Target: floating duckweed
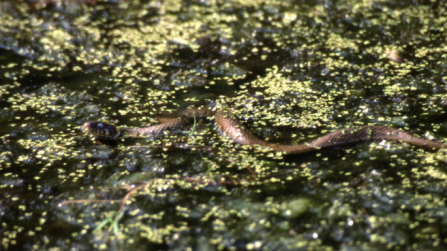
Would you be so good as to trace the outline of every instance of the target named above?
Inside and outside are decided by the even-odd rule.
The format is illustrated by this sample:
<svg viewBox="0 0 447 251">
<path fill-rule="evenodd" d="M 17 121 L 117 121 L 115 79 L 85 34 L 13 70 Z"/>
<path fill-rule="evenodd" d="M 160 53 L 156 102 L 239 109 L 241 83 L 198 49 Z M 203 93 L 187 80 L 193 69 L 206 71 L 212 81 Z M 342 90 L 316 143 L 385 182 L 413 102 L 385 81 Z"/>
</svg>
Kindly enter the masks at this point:
<svg viewBox="0 0 447 251">
<path fill-rule="evenodd" d="M 120 140 L 116 148 L 98 145 L 77 129 L 87 120 L 102 120 L 125 126 L 143 126 L 157 124 L 156 116 L 193 105 L 197 107 L 211 106 L 227 109 L 254 133 L 274 143 L 304 144 L 335 130 L 352 126 L 371 125 L 389 126 L 442 142 L 447 128 L 443 121 L 446 99 L 445 89 L 445 3 L 412 4 L 397 2 L 346 1 L 318 3 L 265 1 L 261 4 L 248 1 L 217 3 L 207 1 L 198 3 L 139 1 L 104 4 L 100 1 L 38 1 L 32 3 L 3 1 L 1 5 L 2 39 L 0 62 L 0 87 L 2 128 L 0 162 L 3 211 L 13 216 L 2 222 L 2 248 L 17 249 L 24 243 L 35 249 L 54 249 L 54 245 L 106 249 L 111 246 L 146 249 L 183 248 L 236 250 L 241 247 L 256 250 L 335 249 L 444 249 L 445 245 L 441 231 L 445 206 L 445 152 L 427 151 L 399 143 L 377 142 L 294 157 L 238 145 L 223 139 L 206 122 L 190 136 L 171 135 L 159 140 Z M 89 230 L 117 211 L 129 214 L 118 221 L 96 233 Z M 390 51 L 399 52 L 400 61 L 391 58 Z M 38 210 L 49 212 L 44 217 Z"/>
</svg>

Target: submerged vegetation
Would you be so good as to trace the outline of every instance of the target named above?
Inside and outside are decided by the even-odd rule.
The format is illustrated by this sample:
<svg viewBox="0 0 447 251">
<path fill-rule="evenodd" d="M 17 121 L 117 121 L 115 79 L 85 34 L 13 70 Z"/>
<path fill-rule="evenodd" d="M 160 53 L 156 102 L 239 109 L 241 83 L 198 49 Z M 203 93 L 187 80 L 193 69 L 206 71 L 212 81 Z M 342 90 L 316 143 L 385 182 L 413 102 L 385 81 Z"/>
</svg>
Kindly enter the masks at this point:
<svg viewBox="0 0 447 251">
<path fill-rule="evenodd" d="M 335 130 L 360 125 L 377 125 L 398 128 L 424 138 L 445 141 L 447 134 L 446 106 L 447 102 L 447 4 L 442 1 L 329 1 L 129 1 L 5 0 L 0 2 L 0 221 L 1 249 L 50 250 L 75 248 L 81 250 L 100 249 L 247 250 L 332 250 L 339 249 L 444 250 L 447 246 L 447 152 L 420 149 L 401 143 L 383 141 L 295 156 L 241 146 L 219 136 L 210 123 L 196 121 L 194 130 L 157 139 L 122 139 L 115 148 L 99 145 L 79 129 L 85 121 L 96 120 L 137 127 L 156 124 L 157 115 L 174 112 L 181 108 L 211 106 L 229 111 L 256 134 L 270 142 L 286 144 L 304 144 Z"/>
</svg>

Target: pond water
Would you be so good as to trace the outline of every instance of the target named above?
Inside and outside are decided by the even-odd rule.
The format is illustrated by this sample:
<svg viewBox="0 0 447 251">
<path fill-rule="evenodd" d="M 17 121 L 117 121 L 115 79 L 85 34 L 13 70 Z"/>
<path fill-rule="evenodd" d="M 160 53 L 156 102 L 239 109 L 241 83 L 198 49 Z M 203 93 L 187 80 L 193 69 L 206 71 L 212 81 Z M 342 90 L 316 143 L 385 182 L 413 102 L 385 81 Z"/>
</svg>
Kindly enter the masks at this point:
<svg viewBox="0 0 447 251">
<path fill-rule="evenodd" d="M 201 121 L 194 129 L 156 139 L 120 139 L 115 147 L 100 144 L 79 129 L 86 120 L 101 120 L 122 126 L 141 127 L 157 124 L 156 116 L 183 108 L 208 106 L 229 111 L 254 133 L 270 142 L 285 144 L 304 144 L 335 130 L 360 125 L 377 125 L 397 128 L 421 137 L 442 142 L 447 139 L 447 4 L 442 1 L 211 1 L 29 0 L 25 1 L 5 0 L 0 2 L 0 250 L 217 250 L 445 250 L 447 246 L 447 151 L 427 150 L 399 142 L 378 141 L 291 156 L 236 144 L 218 134 L 211 121 Z"/>
</svg>

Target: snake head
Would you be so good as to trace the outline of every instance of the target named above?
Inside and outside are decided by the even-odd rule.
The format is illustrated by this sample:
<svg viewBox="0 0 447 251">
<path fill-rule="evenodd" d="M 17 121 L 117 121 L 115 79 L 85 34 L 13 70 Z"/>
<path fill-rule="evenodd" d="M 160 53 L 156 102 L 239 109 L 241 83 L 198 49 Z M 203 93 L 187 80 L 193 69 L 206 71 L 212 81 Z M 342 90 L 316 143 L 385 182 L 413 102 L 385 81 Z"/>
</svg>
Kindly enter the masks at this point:
<svg viewBox="0 0 447 251">
<path fill-rule="evenodd" d="M 102 139 L 115 140 L 120 137 L 121 133 L 116 126 L 113 125 L 108 123 L 96 121 L 88 121 L 84 123 L 82 127 L 83 131 L 87 132 L 92 135 L 96 138 L 98 139 Z"/>
</svg>

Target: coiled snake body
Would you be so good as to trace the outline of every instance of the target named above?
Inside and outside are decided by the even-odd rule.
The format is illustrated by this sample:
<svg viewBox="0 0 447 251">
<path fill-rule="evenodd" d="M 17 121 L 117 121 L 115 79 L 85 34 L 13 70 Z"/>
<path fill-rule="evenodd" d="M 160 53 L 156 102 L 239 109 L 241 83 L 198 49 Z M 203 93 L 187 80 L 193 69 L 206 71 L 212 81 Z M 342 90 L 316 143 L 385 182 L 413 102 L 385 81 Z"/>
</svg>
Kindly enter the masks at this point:
<svg viewBox="0 0 447 251">
<path fill-rule="evenodd" d="M 188 123 L 186 118 L 197 117 L 215 117 L 214 119 L 218 129 L 223 135 L 230 138 L 236 143 L 248 145 L 257 145 L 271 149 L 273 151 L 280 151 L 286 154 L 298 154 L 315 151 L 325 148 L 376 140 L 384 140 L 405 142 L 412 145 L 429 149 L 434 149 L 447 148 L 447 145 L 442 143 L 423 139 L 400 130 L 388 127 L 378 126 L 366 126 L 337 130 L 307 144 L 299 145 L 282 145 L 270 143 L 256 136 L 244 128 L 228 113 L 221 111 L 216 112 L 206 108 L 201 109 L 189 109 L 179 112 L 178 117 L 156 126 L 140 128 L 121 128 L 119 129 L 115 126 L 104 122 L 90 121 L 84 123 L 83 130 L 93 135 L 99 139 L 110 139 L 114 140 L 125 137 L 160 137 L 170 132 L 182 130 Z"/>
</svg>

